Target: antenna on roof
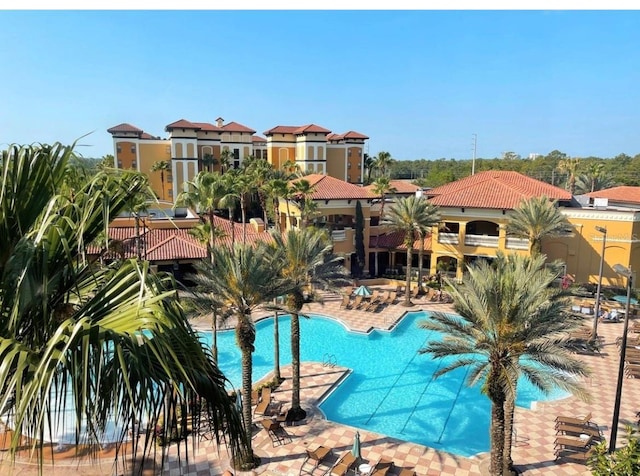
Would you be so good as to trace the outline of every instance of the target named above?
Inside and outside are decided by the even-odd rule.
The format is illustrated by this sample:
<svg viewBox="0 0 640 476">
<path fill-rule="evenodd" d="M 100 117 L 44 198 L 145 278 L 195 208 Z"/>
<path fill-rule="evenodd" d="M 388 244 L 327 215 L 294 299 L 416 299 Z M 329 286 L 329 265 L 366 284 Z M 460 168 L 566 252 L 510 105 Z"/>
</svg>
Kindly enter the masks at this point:
<svg viewBox="0 0 640 476">
<path fill-rule="evenodd" d="M 472 162 L 472 175 L 475 175 L 475 164 L 477 148 L 477 134 L 475 133 L 473 134 L 472 135 L 472 143 L 473 147 L 472 149 L 473 153 Z"/>
</svg>

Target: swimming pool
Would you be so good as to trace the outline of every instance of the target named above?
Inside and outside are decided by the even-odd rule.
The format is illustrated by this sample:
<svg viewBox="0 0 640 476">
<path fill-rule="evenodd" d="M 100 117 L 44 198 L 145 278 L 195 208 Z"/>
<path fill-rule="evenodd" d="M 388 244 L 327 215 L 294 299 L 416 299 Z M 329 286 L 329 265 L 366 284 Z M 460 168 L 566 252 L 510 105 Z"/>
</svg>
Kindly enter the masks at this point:
<svg viewBox="0 0 640 476">
<path fill-rule="evenodd" d="M 328 355 L 334 355 L 338 365 L 353 369 L 351 375 L 321 403 L 321 409 L 329 420 L 368 430 L 464 456 L 468 456 L 489 450 L 489 434 L 490 404 L 488 398 L 480 393 L 480 387 L 469 388 L 463 384 L 467 369 L 459 369 L 434 380 L 430 376 L 444 363 L 416 353 L 429 340 L 436 339 L 438 334 L 416 328 L 416 322 L 427 317 L 426 311 L 408 313 L 392 332 L 378 331 L 367 334 L 349 332 L 339 321 L 315 315 L 310 319 L 301 318 L 301 361 L 322 361 Z M 253 359 L 253 380 L 257 381 L 273 369 L 273 318 L 257 322 L 256 349 Z M 223 331 L 218 334 L 220 368 L 237 388 L 241 383 L 240 352 L 236 345 L 234 331 Z M 519 406 L 529 407 L 532 401 L 561 397 L 566 395 L 559 391 L 546 397 L 525 381 L 520 381 L 517 402 Z M 290 363 L 290 317 L 279 317 L 281 366 Z M 210 345 L 211 333 L 204 333 L 204 340 Z"/>
</svg>

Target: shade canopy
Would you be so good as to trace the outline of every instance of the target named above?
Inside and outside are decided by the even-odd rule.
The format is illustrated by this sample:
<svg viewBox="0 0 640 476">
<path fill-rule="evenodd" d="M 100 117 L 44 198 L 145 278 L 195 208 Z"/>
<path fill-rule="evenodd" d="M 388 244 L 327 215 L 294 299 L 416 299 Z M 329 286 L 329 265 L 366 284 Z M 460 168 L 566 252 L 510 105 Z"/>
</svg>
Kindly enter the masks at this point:
<svg viewBox="0 0 640 476">
<path fill-rule="evenodd" d="M 371 290 L 367 287 L 363 285 L 359 286 L 354 292 L 355 295 L 367 296 L 371 296 L 372 294 Z"/>
</svg>

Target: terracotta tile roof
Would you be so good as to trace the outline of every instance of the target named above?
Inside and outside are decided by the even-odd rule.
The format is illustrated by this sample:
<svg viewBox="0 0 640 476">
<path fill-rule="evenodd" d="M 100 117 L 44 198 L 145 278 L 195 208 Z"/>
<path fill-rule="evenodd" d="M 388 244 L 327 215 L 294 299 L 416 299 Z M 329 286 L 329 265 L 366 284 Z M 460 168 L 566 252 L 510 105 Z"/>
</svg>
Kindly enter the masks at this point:
<svg viewBox="0 0 640 476">
<path fill-rule="evenodd" d="M 160 137 L 156 136 L 154 136 L 145 132 L 144 132 L 140 135 L 140 139 L 149 140 L 160 140 Z"/>
<path fill-rule="evenodd" d="M 640 187 L 630 186 L 620 186 L 607 189 L 591 192 L 584 195 L 593 198 L 606 198 L 611 201 L 634 204 L 640 204 Z"/>
<path fill-rule="evenodd" d="M 341 140 L 343 139 L 343 135 L 339 135 L 334 133 L 327 135 L 326 139 L 330 141 L 334 141 Z"/>
<path fill-rule="evenodd" d="M 391 186 L 396 189 L 396 194 L 415 194 L 416 191 L 421 190 L 421 187 L 418 186 L 407 181 L 401 180 L 391 180 L 390 183 Z M 365 188 L 375 195 L 373 191 L 374 186 L 375 185 L 371 184 L 364 187 Z"/>
<path fill-rule="evenodd" d="M 163 240 L 147 248 L 146 253 L 146 259 L 150 261 L 166 261 L 175 260 L 204 258 L 207 256 L 206 247 L 190 236 L 186 230 L 166 229 L 168 230 L 154 230 L 154 232 L 170 232 L 168 233 L 157 233 L 158 236 L 165 235 L 169 235 Z"/>
<path fill-rule="evenodd" d="M 266 139 L 259 136 L 254 135 L 253 137 L 252 135 L 252 142 L 255 143 L 266 143 L 267 141 Z"/>
<path fill-rule="evenodd" d="M 236 122 L 230 122 L 222 126 L 222 129 L 227 132 L 247 132 L 253 134 L 257 131 Z"/>
<path fill-rule="evenodd" d="M 168 132 L 176 128 L 187 129 L 199 130 L 201 128 L 194 123 L 193 123 L 184 119 L 181 119 L 177 121 L 170 124 L 165 127 L 165 130 Z"/>
<path fill-rule="evenodd" d="M 389 232 L 376 236 L 372 236 L 370 239 L 369 247 L 372 248 L 398 249 L 402 250 L 406 250 L 406 246 L 404 244 L 404 234 L 401 232 Z M 424 238 L 424 251 L 431 251 L 432 237 L 429 235 Z M 420 246 L 420 239 L 415 239 L 413 245 L 414 252 L 417 252 Z"/>
<path fill-rule="evenodd" d="M 368 199 L 375 198 L 374 194 L 364 188 L 338 179 L 327 175 L 315 174 L 311 174 L 291 181 L 290 183 L 294 183 L 302 179 L 307 180 L 314 189 L 311 198 L 315 200 L 348 199 Z"/>
<path fill-rule="evenodd" d="M 218 132 L 222 131 L 222 129 L 210 123 L 202 122 L 193 122 L 192 124 L 196 126 L 201 130 L 203 131 L 214 132 Z"/>
<path fill-rule="evenodd" d="M 332 132 L 329 130 L 321 127 L 314 124 L 309 124 L 302 126 L 282 126 L 280 125 L 273 128 L 264 132 L 264 134 L 268 136 L 276 133 L 287 134 L 294 134 L 317 133 L 322 133 L 329 134 Z"/>
<path fill-rule="evenodd" d="M 349 131 L 343 134 L 342 133 L 342 137 L 346 139 L 365 139 L 363 140 L 369 139 L 369 137 L 355 131 Z"/>
<path fill-rule="evenodd" d="M 522 199 L 545 195 L 551 199 L 558 200 L 570 200 L 572 197 L 570 193 L 562 189 L 513 171 L 486 171 L 424 192 L 433 204 L 443 207 L 458 207 L 504 209 L 513 209 L 517 208 Z"/>
<path fill-rule="evenodd" d="M 107 132 L 112 134 L 121 132 L 136 133 L 141 133 L 144 131 L 130 124 L 126 123 L 122 123 L 122 124 L 117 125 L 108 129 L 107 128 Z"/>
</svg>

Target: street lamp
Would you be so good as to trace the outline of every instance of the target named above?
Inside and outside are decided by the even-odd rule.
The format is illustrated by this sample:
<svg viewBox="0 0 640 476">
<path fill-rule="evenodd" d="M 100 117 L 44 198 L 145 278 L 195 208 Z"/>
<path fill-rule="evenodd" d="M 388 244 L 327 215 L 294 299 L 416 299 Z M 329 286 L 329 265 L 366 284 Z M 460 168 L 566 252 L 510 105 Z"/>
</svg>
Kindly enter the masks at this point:
<svg viewBox="0 0 640 476">
<path fill-rule="evenodd" d="M 607 232 L 606 227 L 595 226 L 595 230 L 603 234 L 603 240 L 602 249 L 600 257 L 599 271 L 596 295 L 595 308 L 595 314 L 593 320 L 592 337 L 592 341 L 595 342 L 597 338 L 597 329 L 600 309 L 601 287 L 606 243 Z"/>
<path fill-rule="evenodd" d="M 627 278 L 627 289 L 626 306 L 620 354 L 620 358 L 616 391 L 614 404 L 614 408 L 610 439 L 609 454 L 615 451 L 621 400 L 621 396 L 624 370 L 626 352 L 628 325 L 630 310 L 631 291 L 632 285 L 632 273 L 630 269 L 620 264 L 615 264 L 613 268 L 615 272 Z"/>
</svg>

